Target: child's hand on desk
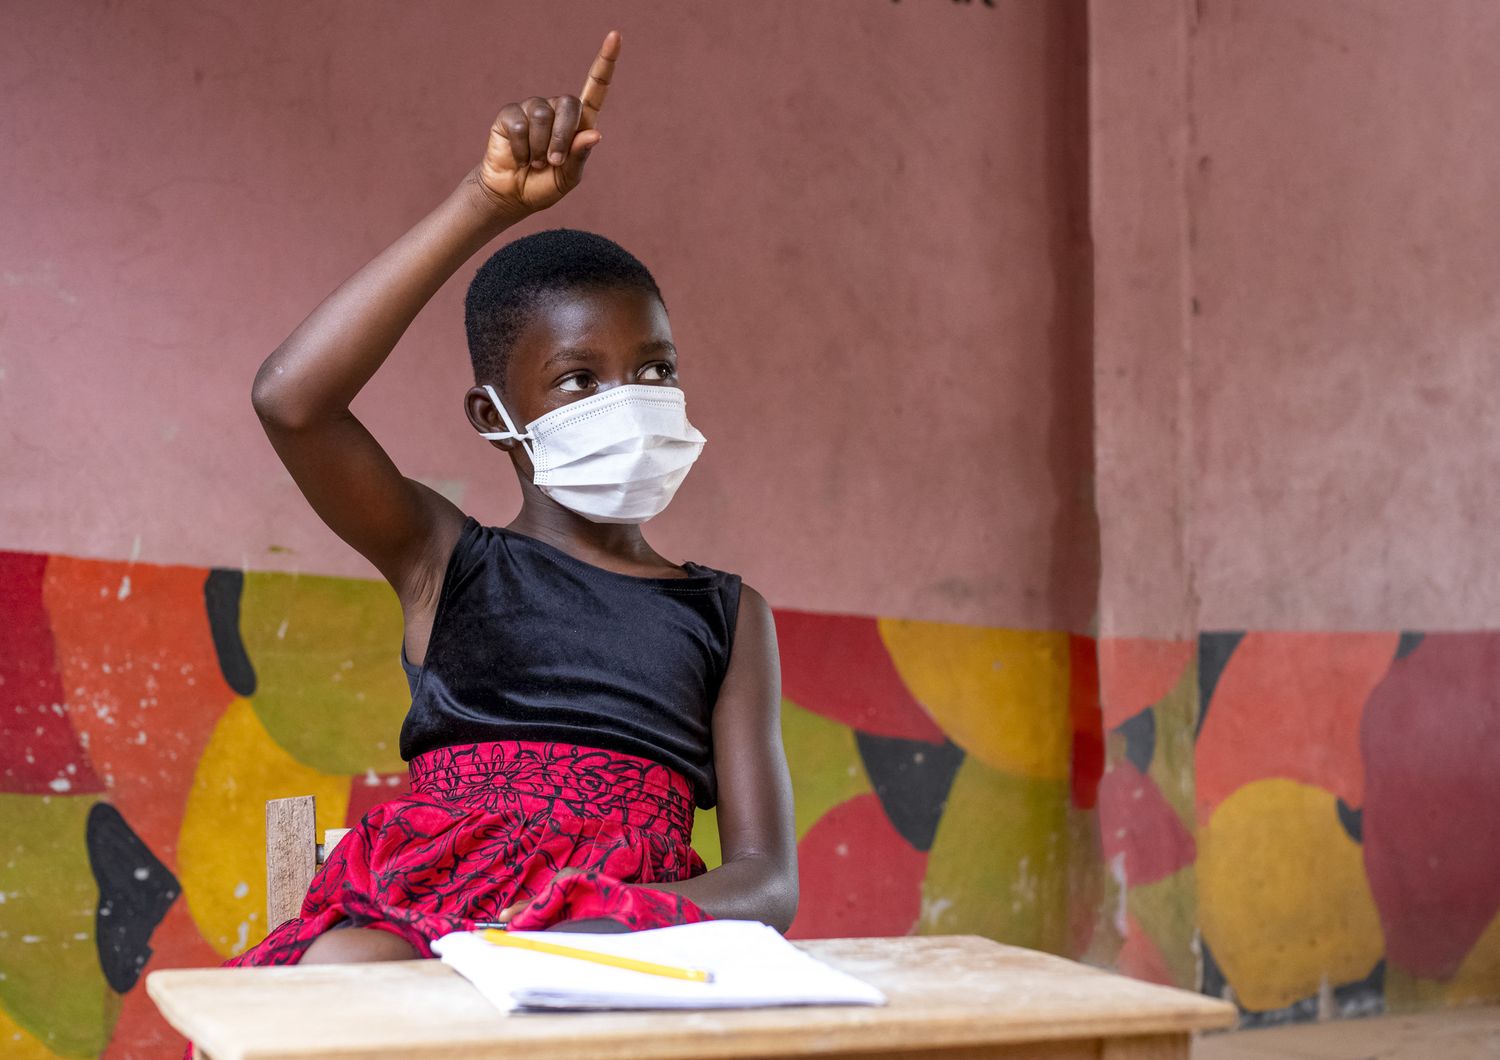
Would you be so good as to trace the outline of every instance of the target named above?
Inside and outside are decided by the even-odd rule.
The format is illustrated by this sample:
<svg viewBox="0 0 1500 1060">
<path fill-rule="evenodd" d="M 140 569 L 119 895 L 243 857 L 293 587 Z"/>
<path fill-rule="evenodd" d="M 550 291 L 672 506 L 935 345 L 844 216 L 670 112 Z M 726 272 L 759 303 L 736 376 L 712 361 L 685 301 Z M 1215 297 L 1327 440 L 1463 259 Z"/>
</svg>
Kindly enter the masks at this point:
<svg viewBox="0 0 1500 1060">
<path fill-rule="evenodd" d="M 510 220 L 552 206 L 580 183 L 584 164 L 602 136 L 595 128 L 620 50 L 620 33 L 610 31 L 591 67 L 580 96 L 533 97 L 503 107 L 490 130 L 486 153 L 470 177 L 488 207 Z"/>
<path fill-rule="evenodd" d="M 533 903 L 531 899 L 511 904 L 500 911 L 495 918 L 496 923 L 507 924 L 524 910 Z M 577 868 L 562 868 L 551 878 L 554 882 L 570 876 L 577 875 L 585 870 Z"/>
</svg>

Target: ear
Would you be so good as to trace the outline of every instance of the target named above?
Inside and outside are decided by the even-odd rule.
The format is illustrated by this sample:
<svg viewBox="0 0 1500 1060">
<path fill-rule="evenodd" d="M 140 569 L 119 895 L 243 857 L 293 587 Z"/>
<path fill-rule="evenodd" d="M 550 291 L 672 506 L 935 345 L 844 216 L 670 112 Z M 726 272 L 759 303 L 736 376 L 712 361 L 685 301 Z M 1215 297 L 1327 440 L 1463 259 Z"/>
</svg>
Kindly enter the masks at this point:
<svg viewBox="0 0 1500 1060">
<path fill-rule="evenodd" d="M 481 385 L 476 385 L 467 390 L 464 397 L 464 405 L 467 418 L 476 431 L 481 433 L 496 432 L 505 432 L 507 428 L 486 391 Z M 488 443 L 509 453 L 518 447 L 518 441 L 514 439 L 495 440 L 490 438 Z"/>
</svg>

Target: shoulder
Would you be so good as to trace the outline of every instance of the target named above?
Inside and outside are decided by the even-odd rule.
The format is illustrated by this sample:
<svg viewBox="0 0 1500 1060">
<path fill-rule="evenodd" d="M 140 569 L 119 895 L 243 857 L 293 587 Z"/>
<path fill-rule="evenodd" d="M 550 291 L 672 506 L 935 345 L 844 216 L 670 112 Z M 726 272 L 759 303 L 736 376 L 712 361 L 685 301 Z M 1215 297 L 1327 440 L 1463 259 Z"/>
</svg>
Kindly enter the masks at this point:
<svg viewBox="0 0 1500 1060">
<path fill-rule="evenodd" d="M 752 654 L 774 657 L 776 640 L 774 617 L 771 607 L 762 594 L 748 584 L 741 583 L 737 608 L 735 643 L 739 655 Z"/>
</svg>

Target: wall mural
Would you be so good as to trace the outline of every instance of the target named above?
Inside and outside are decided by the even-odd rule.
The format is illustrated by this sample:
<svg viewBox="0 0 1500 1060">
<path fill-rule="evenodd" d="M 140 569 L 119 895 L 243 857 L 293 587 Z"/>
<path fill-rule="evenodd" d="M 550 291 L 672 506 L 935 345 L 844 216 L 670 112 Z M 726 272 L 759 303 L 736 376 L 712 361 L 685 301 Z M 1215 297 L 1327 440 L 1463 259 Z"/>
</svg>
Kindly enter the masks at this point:
<svg viewBox="0 0 1500 1060">
<path fill-rule="evenodd" d="M 1206 634 L 1196 642 L 1111 639 L 889 619 L 777 611 L 784 680 L 783 724 L 795 791 L 804 894 L 793 936 L 973 933 L 1083 958 L 1149 979 L 1233 995 L 1250 1023 L 1389 1005 L 1427 1005 L 1500 995 L 1500 846 L 1485 839 L 1500 832 L 1500 713 L 1500 634 Z M 144 994 L 143 973 L 161 967 L 214 965 L 265 935 L 264 801 L 313 793 L 320 829 L 347 825 L 406 785 L 395 739 L 409 699 L 398 659 L 402 616 L 384 582 L 0 553 L 0 1053 L 22 1057 L 154 1054 L 179 1045 Z M 711 865 L 718 855 L 714 817 L 700 812 L 695 842 Z"/>
</svg>

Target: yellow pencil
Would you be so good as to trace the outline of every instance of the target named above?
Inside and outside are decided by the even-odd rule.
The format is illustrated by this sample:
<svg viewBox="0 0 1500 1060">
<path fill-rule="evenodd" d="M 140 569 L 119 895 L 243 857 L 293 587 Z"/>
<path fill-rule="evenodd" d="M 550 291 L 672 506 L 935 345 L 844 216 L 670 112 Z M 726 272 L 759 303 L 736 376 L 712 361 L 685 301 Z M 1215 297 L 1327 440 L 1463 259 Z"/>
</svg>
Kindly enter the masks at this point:
<svg viewBox="0 0 1500 1060">
<path fill-rule="evenodd" d="M 578 959 L 653 975 L 704 983 L 713 983 L 713 973 L 707 970 L 672 966 L 557 944 L 532 938 L 514 935 L 495 929 L 486 929 L 480 932 L 482 938 L 493 944 Z"/>
</svg>

